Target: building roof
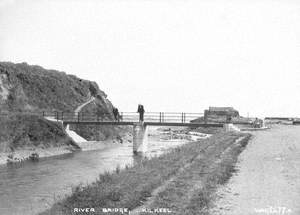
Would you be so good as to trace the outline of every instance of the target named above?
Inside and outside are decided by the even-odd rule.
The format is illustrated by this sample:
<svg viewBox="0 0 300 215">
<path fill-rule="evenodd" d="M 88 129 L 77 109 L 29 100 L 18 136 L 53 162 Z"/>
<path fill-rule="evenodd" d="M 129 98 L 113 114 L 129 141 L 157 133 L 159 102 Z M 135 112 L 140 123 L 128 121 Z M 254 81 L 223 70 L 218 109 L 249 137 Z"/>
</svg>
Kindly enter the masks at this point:
<svg viewBox="0 0 300 215">
<path fill-rule="evenodd" d="M 238 111 L 236 110 L 232 107 L 209 107 L 209 111 L 216 112 L 225 111 L 223 112 L 227 112 Z"/>
</svg>

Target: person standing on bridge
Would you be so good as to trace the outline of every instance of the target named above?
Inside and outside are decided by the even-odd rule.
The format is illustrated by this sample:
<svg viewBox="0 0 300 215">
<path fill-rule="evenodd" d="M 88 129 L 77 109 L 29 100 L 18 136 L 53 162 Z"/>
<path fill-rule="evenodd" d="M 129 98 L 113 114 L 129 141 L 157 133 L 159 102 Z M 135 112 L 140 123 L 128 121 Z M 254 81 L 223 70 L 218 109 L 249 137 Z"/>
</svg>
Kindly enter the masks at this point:
<svg viewBox="0 0 300 215">
<path fill-rule="evenodd" d="M 137 111 L 139 114 L 139 121 L 142 122 L 144 121 L 144 111 L 145 113 L 144 106 L 140 104 L 138 106 L 138 110 Z"/>
<path fill-rule="evenodd" d="M 118 108 L 115 108 L 114 106 L 113 110 L 113 114 L 115 118 L 115 120 L 119 121 L 119 113 Z"/>
</svg>

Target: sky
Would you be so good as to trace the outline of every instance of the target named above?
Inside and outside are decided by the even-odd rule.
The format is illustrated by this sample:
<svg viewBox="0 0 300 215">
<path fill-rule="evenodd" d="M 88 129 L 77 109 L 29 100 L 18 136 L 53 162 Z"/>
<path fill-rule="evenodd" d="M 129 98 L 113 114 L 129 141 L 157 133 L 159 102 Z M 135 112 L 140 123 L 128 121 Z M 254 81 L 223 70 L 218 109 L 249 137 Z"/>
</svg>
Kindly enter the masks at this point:
<svg viewBox="0 0 300 215">
<path fill-rule="evenodd" d="M 136 111 L 138 103 L 142 103 L 147 111 L 201 112 L 210 106 L 232 106 L 245 116 L 300 116 L 300 0 L 294 0 L 0 0 L 0 61 L 23 62 L 33 65 L 39 65 L 47 69 L 54 69 L 86 79 L 96 81 L 101 89 L 105 91 L 112 103 L 122 111 Z"/>
</svg>

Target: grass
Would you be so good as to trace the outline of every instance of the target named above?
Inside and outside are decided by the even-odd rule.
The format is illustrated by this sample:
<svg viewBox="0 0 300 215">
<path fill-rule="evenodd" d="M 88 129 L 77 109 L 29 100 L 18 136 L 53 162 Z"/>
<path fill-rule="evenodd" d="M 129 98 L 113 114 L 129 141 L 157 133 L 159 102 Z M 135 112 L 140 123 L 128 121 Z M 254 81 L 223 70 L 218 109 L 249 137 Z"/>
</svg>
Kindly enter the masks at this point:
<svg viewBox="0 0 300 215">
<path fill-rule="evenodd" d="M 83 80 L 71 75 L 67 75 L 66 73 L 53 70 L 48 70 L 38 66 L 34 66 L 23 63 L 18 63 L 16 64 L 8 62 L 0 62 L 0 72 L 7 75 L 8 82 L 12 87 L 9 94 L 7 104 L 10 111 L 24 111 L 25 108 L 44 110 L 56 110 L 73 111 L 79 105 L 85 102 L 89 96 L 91 86 L 95 85 L 89 82 L 90 81 Z"/>
<path fill-rule="evenodd" d="M 202 186 L 199 188 L 191 191 L 191 196 L 188 204 L 178 210 L 177 210 L 175 214 L 198 214 L 209 214 L 209 208 L 212 206 L 214 197 L 214 192 L 219 185 L 224 185 L 230 178 L 235 171 L 236 173 L 235 165 L 237 161 L 238 156 L 243 149 L 246 145 L 250 137 L 251 136 L 247 136 L 237 145 L 231 145 L 227 148 L 226 153 L 222 154 L 218 163 L 213 164 L 209 168 L 210 173 L 203 177 L 198 177 L 202 182 Z"/>
<path fill-rule="evenodd" d="M 8 114 L 4 116 L 0 116 L 0 150 L 3 143 L 7 143 L 6 150 L 15 151 L 13 150 L 22 149 L 26 147 L 45 147 L 45 148 L 53 146 L 70 145 L 77 147 L 75 143 L 70 139 L 64 131 L 62 125 L 56 122 L 48 121 L 42 117 L 30 114 L 17 113 L 19 114 Z"/>
<path fill-rule="evenodd" d="M 233 144 L 238 137 L 245 136 L 245 142 L 249 140 L 249 135 L 233 133 L 223 133 L 212 136 L 210 139 L 195 143 L 187 144 L 177 148 L 166 154 L 150 159 L 144 159 L 139 164 L 123 169 L 118 168 L 112 173 L 107 173 L 100 175 L 98 179 L 93 183 L 89 185 L 76 187 L 71 195 L 63 200 L 57 203 L 50 209 L 41 214 L 79 214 L 73 212 L 73 208 L 96 208 L 97 214 L 101 214 L 101 208 L 128 208 L 131 210 L 145 204 L 148 208 L 169 208 L 174 212 L 171 214 L 199 214 L 206 211 L 212 200 L 212 194 L 215 188 L 219 184 L 224 184 L 230 177 L 234 169 L 234 165 L 238 155 L 245 145 L 241 144 Z M 154 190 L 160 187 L 166 187 L 160 192 L 156 196 L 152 196 Z"/>
</svg>

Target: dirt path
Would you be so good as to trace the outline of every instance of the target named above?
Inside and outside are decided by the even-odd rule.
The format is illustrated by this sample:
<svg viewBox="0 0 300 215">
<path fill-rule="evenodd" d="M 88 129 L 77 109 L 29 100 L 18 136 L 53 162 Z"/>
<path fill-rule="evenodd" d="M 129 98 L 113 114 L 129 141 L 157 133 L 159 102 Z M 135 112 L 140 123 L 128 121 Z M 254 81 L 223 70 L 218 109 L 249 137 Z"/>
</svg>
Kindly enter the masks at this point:
<svg viewBox="0 0 300 215">
<path fill-rule="evenodd" d="M 66 129 L 67 134 L 82 148 L 83 145 L 79 143 L 87 142 L 87 140 L 82 137 L 76 133 L 76 132 L 69 129 L 69 125 L 67 125 L 65 131 Z M 75 112 L 75 116 L 77 117 L 79 112 L 81 111 L 83 107 L 84 107 L 95 100 L 95 97 L 91 97 L 88 101 L 82 104 L 76 108 L 74 112 Z"/>
<path fill-rule="evenodd" d="M 88 101 L 82 104 L 76 108 L 74 112 L 75 112 L 76 115 L 78 115 L 78 114 L 84 106 L 85 106 L 95 100 L 95 97 L 91 97 Z"/>
<path fill-rule="evenodd" d="M 241 215 L 272 214 L 277 215 L 279 214 L 300 215 L 300 127 L 294 126 L 278 126 L 266 131 L 253 132 L 254 137 L 240 156 L 238 167 L 239 171 L 231 179 L 226 186 L 219 190 L 215 208 L 211 210 L 211 214 L 230 215 Z"/>
</svg>

